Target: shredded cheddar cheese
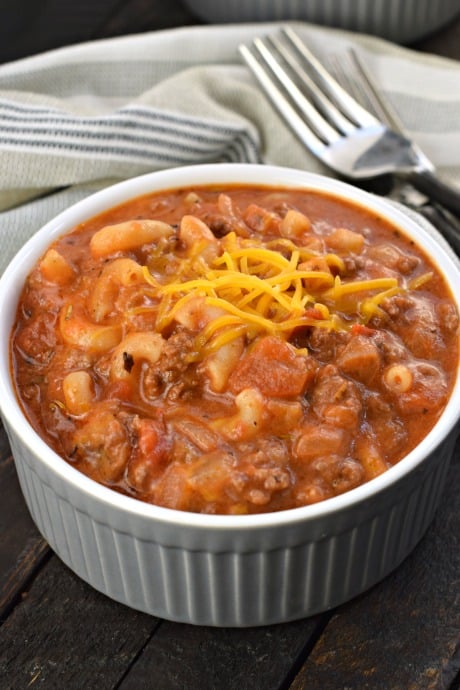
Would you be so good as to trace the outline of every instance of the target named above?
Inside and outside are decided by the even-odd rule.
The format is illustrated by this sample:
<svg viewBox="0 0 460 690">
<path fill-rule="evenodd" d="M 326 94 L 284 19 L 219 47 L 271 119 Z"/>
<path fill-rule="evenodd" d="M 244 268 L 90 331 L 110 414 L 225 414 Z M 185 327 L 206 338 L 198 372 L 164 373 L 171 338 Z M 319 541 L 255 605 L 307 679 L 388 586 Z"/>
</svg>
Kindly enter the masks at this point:
<svg viewBox="0 0 460 690">
<path fill-rule="evenodd" d="M 164 331 L 187 304 L 199 296 L 207 306 L 216 309 L 217 316 L 205 325 L 196 340 L 196 358 L 209 354 L 242 335 L 252 339 L 261 333 L 274 334 L 287 340 L 295 329 L 312 326 L 333 331 L 348 330 L 356 323 L 366 324 L 373 316 L 383 316 L 382 301 L 407 289 L 415 289 L 431 279 L 431 274 L 425 274 L 415 279 L 406 287 L 400 285 L 395 277 L 385 277 L 345 282 L 340 275 L 345 269 L 345 261 L 333 252 L 320 255 L 285 238 L 264 242 L 258 239 L 244 239 L 231 232 L 221 239 L 222 252 L 208 263 L 199 255 L 205 246 L 200 242 L 179 261 L 174 278 L 161 282 L 144 266 L 144 277 L 148 284 L 156 288 L 160 301 L 156 321 L 157 331 Z"/>
<path fill-rule="evenodd" d="M 409 282 L 409 289 L 413 290 L 417 289 L 421 287 L 431 280 L 433 276 L 433 272 L 428 272 L 416 277 Z"/>
</svg>

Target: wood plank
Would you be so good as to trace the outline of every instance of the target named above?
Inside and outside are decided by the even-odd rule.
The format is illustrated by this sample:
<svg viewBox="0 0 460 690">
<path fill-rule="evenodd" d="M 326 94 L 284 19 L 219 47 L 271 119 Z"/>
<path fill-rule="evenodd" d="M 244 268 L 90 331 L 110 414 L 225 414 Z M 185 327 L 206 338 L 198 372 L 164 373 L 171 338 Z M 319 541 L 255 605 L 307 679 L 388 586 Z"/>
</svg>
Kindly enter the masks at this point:
<svg viewBox="0 0 460 690">
<path fill-rule="evenodd" d="M 20 595 L 31 576 L 35 573 L 49 553 L 49 547 L 38 531 L 30 516 L 20 489 L 12 457 L 3 427 L 0 422 L 0 493 L 1 497 L 0 506 L 0 620 L 5 617 Z M 10 529 L 13 524 L 15 529 Z"/>
<path fill-rule="evenodd" d="M 292 684 L 292 690 L 309 690 L 313 688 L 346 688 L 350 690 L 441 690 L 450 688 L 460 668 L 460 619 L 459 600 L 460 546 L 460 463 L 457 449 L 457 462 L 452 465 L 442 504 L 428 533 L 401 567 L 374 589 L 339 610 L 334 616 Z"/>
<path fill-rule="evenodd" d="M 11 451 L 9 443 L 5 429 L 1 417 L 0 418 L 0 466 L 4 463 L 9 461 L 11 457 Z"/>
<path fill-rule="evenodd" d="M 304 659 L 329 616 L 325 614 L 296 622 L 259 628 L 240 629 L 196 627 L 164 621 L 146 646 L 141 656 L 120 685 L 119 690 L 138 690 L 153 688 L 157 690 L 239 690 L 243 689 L 264 690 L 287 687 L 295 672 Z"/>
<path fill-rule="evenodd" d="M 115 688 L 152 635 L 158 623 L 157 619 L 130 609 L 114 602 L 90 587 L 71 572 L 57 557 L 53 556 L 41 570 L 21 604 L 16 607 L 1 627 L 2 641 L 0 649 L 0 683 L 2 690 L 35 687 L 68 689 L 73 688 L 97 688 L 101 690 Z"/>
</svg>

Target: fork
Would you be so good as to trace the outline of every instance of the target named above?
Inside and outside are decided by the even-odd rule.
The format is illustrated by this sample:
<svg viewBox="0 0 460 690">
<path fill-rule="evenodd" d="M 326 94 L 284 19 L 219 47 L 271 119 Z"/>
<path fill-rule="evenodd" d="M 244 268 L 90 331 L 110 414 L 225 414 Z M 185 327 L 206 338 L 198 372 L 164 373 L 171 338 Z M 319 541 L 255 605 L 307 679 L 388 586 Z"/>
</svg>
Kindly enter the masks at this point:
<svg viewBox="0 0 460 690">
<path fill-rule="evenodd" d="M 390 128 L 404 136 L 407 136 L 404 126 L 398 114 L 384 97 L 372 75 L 361 60 L 357 52 L 352 48 L 348 48 L 345 53 L 328 55 L 328 65 L 337 79 L 358 101 L 362 105 L 366 104 L 372 113 Z M 430 201 L 426 195 L 419 192 L 411 185 L 409 179 L 400 181 L 392 189 L 390 197 L 413 209 L 423 216 L 435 226 L 448 241 L 460 257 L 460 220 L 437 202 Z"/>
<path fill-rule="evenodd" d="M 391 174 L 409 180 L 413 186 L 460 217 L 460 192 L 439 179 L 432 164 L 419 148 L 404 135 L 390 128 L 362 106 L 339 84 L 313 54 L 291 27 L 284 27 L 278 32 L 263 38 L 257 38 L 249 45 L 240 45 L 239 52 L 274 106 L 303 144 L 328 167 L 349 180 L 366 180 L 387 174 Z"/>
</svg>

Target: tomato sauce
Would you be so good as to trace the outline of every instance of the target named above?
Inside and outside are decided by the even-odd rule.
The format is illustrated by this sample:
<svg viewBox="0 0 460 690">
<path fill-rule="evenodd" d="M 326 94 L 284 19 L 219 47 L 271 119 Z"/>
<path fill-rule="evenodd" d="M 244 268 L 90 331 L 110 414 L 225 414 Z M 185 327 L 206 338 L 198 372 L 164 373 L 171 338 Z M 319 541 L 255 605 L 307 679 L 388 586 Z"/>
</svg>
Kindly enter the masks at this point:
<svg viewBox="0 0 460 690">
<path fill-rule="evenodd" d="M 50 247 L 28 278 L 21 297 L 11 344 L 12 367 L 20 402 L 33 427 L 69 464 L 112 489 L 161 506 L 193 512 L 240 514 L 283 510 L 321 501 L 359 486 L 390 468 L 420 442 L 442 413 L 453 386 L 458 366 L 458 314 L 446 284 L 427 256 L 395 227 L 359 206 L 321 193 L 247 186 L 204 187 L 155 193 L 130 201 L 81 224 Z"/>
</svg>

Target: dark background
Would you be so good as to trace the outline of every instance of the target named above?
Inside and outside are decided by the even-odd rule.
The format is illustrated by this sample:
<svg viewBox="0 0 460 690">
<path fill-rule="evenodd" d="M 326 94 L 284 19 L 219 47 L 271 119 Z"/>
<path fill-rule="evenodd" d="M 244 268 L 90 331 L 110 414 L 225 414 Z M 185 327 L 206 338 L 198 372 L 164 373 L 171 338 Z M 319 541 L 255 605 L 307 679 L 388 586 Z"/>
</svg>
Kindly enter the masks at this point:
<svg viewBox="0 0 460 690">
<path fill-rule="evenodd" d="M 251 629 L 218 629 L 172 623 L 129 609 L 96 592 L 61 563 L 34 527 L 21 495 L 7 438 L 0 420 L 0 690 L 46 689 L 70 690 L 280 690 L 460 690 L 459 600 L 460 542 L 460 469 L 458 445 L 439 511 L 430 530 L 405 563 L 372 590 L 336 610 L 290 623 Z M 83 41 L 202 23 L 178 0 L 0 0 L 0 63 Z M 460 60 L 460 0 L 458 17 L 451 25 L 410 47 Z"/>
<path fill-rule="evenodd" d="M 204 23 L 190 11 L 181 0 L 0 0 L 0 62 L 10 61 L 62 46 L 99 38 Z M 449 26 L 411 46 L 419 50 L 460 59 L 460 1 L 459 4 L 459 15 Z"/>
</svg>

